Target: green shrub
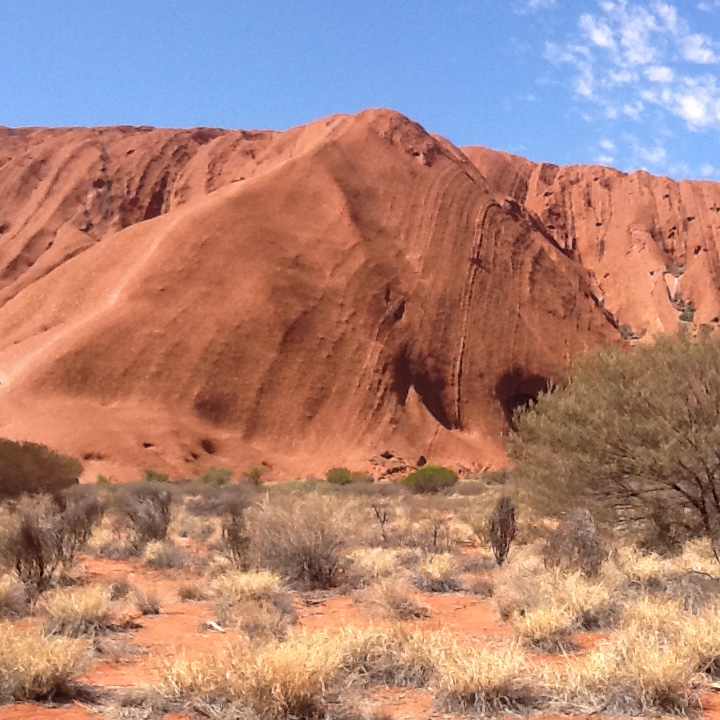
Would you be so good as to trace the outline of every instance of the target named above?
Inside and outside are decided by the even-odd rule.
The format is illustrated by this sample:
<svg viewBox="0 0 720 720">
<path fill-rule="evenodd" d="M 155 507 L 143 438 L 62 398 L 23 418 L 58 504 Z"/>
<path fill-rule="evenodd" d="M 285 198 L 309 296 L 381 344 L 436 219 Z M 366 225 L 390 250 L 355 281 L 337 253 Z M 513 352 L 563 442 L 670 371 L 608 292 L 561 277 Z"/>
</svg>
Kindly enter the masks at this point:
<svg viewBox="0 0 720 720">
<path fill-rule="evenodd" d="M 333 468 L 328 471 L 326 476 L 326 480 L 328 483 L 340 485 L 346 485 L 353 482 L 353 477 L 351 472 L 346 468 L 338 467 L 340 468 Z"/>
<path fill-rule="evenodd" d="M 233 472 L 231 468 L 217 467 L 210 467 L 202 473 L 199 477 L 200 482 L 210 485 L 221 486 L 230 482 Z"/>
<path fill-rule="evenodd" d="M 679 319 L 682 322 L 692 323 L 693 322 L 696 310 L 694 306 L 691 304 L 685 308 L 680 314 Z"/>
<path fill-rule="evenodd" d="M 98 474 L 96 478 L 96 484 L 101 485 L 105 485 L 109 484 L 109 480 L 107 476 L 102 474 Z"/>
<path fill-rule="evenodd" d="M 447 468 L 437 465 L 425 465 L 412 473 L 402 480 L 402 484 L 413 493 L 436 493 L 452 486 L 457 482 L 458 478 L 457 473 Z"/>
<path fill-rule="evenodd" d="M 251 467 L 250 469 L 243 472 L 243 477 L 246 481 L 251 483 L 256 486 L 262 485 L 262 478 L 267 470 L 266 466 L 261 464 Z"/>
<path fill-rule="evenodd" d="M 169 475 L 165 473 L 162 473 L 151 468 L 145 468 L 142 477 L 141 482 L 169 482 Z"/>
<path fill-rule="evenodd" d="M 41 444 L 26 442 L 17 442 L 0 438 L 0 496 L 16 496 L 27 493 L 55 492 L 78 483 L 83 467 L 78 460 L 58 453 Z"/>
</svg>

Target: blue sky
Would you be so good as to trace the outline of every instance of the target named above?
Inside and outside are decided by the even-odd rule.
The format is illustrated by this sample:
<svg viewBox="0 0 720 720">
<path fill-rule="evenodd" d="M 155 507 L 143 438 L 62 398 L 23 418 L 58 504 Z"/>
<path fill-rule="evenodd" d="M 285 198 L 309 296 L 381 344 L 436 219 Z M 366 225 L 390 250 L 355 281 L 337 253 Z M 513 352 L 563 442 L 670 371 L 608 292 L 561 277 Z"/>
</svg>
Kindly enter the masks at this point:
<svg viewBox="0 0 720 720">
<path fill-rule="evenodd" d="M 363 0 L 254 0 L 120 0 L 111 3 L 94 0 L 0 0 L 0 124 L 12 126 L 140 124 L 181 127 L 204 125 L 234 128 L 285 128 L 337 112 L 355 112 L 368 107 L 393 107 L 458 144 L 479 144 L 554 163 L 603 163 L 625 170 L 640 168 L 677 177 L 720 179 L 720 0 Z"/>
</svg>

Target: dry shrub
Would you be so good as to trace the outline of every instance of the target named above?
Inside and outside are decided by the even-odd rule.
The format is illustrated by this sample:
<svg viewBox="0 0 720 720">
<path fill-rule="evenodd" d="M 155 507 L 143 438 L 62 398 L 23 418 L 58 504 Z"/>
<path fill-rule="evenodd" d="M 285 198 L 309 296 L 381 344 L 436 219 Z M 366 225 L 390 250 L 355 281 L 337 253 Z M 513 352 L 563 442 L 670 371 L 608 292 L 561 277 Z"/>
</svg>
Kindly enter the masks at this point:
<svg viewBox="0 0 720 720">
<path fill-rule="evenodd" d="M 348 541 L 351 530 L 346 518 L 351 504 L 328 496 L 308 495 L 304 497 L 279 497 L 247 510 L 248 533 L 250 540 L 250 553 L 260 566 L 278 573 L 292 582 L 308 588 L 325 589 L 335 587 L 343 581 L 346 560 L 342 552 Z"/>
<path fill-rule="evenodd" d="M 498 566 L 502 566 L 507 559 L 511 544 L 516 534 L 516 514 L 515 505 L 512 499 L 505 495 L 500 498 L 488 522 L 487 537 Z"/>
<path fill-rule="evenodd" d="M 11 701 L 36 700 L 50 698 L 59 693 L 67 692 L 71 682 L 81 672 L 88 650 L 88 644 L 80 640 L 65 638 L 49 638 L 39 631 L 26 629 L 16 629 L 9 622 L 0 623 L 0 699 Z"/>
<path fill-rule="evenodd" d="M 197 584 L 191 583 L 179 586 L 178 591 L 178 595 L 181 601 L 185 602 L 192 601 L 204 601 L 208 599 L 209 595 L 208 591 Z"/>
<path fill-rule="evenodd" d="M 221 626 L 238 628 L 252 641 L 285 640 L 290 629 L 297 621 L 297 615 L 288 596 L 277 596 L 272 601 L 219 599 L 214 603 L 217 619 Z"/>
<path fill-rule="evenodd" d="M 484 715 L 494 715 L 505 712 L 526 709 L 537 705 L 535 672 L 529 667 L 525 654 L 515 644 L 501 647 L 473 648 L 456 648 L 454 652 L 447 653 L 437 663 L 435 685 L 440 700 L 445 707 L 454 711 L 471 711 Z"/>
<path fill-rule="evenodd" d="M 111 591 L 109 587 L 104 585 L 91 585 L 80 588 L 56 590 L 43 597 L 38 609 L 44 620 L 45 631 L 49 634 L 59 634 L 71 637 L 81 637 L 112 627 L 111 616 L 112 612 Z"/>
<path fill-rule="evenodd" d="M 33 598 L 54 584 L 64 569 L 64 559 L 58 519 L 49 498 L 38 498 L 36 502 L 26 500 L 21 503 L 0 536 L 0 562 L 14 571 L 16 576 L 26 589 L 29 598 Z"/>
<path fill-rule="evenodd" d="M 415 569 L 413 582 L 418 589 L 431 592 L 454 592 L 462 590 L 462 585 L 458 577 L 459 569 L 456 558 L 448 553 L 443 554 L 431 554 L 419 563 Z"/>
<path fill-rule="evenodd" d="M 9 574 L 0 576 L 0 620 L 9 618 L 20 617 L 26 614 L 29 609 L 29 605 L 24 587 L 17 578 Z"/>
<path fill-rule="evenodd" d="M 248 572 L 232 571 L 220 576 L 213 581 L 211 589 L 216 597 L 231 597 L 246 600 L 270 600 L 278 594 L 284 592 L 284 587 L 281 576 L 266 570 Z"/>
<path fill-rule="evenodd" d="M 491 598 L 494 596 L 495 592 L 494 584 L 490 581 L 484 578 L 476 578 L 469 583 L 465 588 L 466 592 L 484 598 Z"/>
<path fill-rule="evenodd" d="M 64 572 L 72 566 L 77 552 L 86 542 L 102 513 L 101 507 L 94 498 L 80 496 L 70 500 L 60 498 L 60 504 L 48 496 L 40 496 L 32 498 L 22 498 L 0 532 L 0 564 L 12 569 L 25 588 L 28 597 L 32 599 L 54 585 Z"/>
<path fill-rule="evenodd" d="M 235 567 L 242 570 L 248 569 L 249 565 L 250 539 L 248 535 L 244 514 L 228 514 L 222 519 L 221 530 L 221 540 L 219 548 L 221 552 L 230 562 Z"/>
<path fill-rule="evenodd" d="M 93 532 L 100 522 L 104 514 L 104 505 L 95 494 L 93 490 L 85 490 L 85 486 L 77 486 L 66 491 L 65 495 L 57 496 L 55 500 L 60 510 L 59 522 L 61 529 L 62 554 L 66 565 L 71 566 L 78 551 L 85 547 Z"/>
<path fill-rule="evenodd" d="M 401 621 L 406 620 L 421 619 L 429 617 L 429 609 L 426 605 L 419 603 L 410 596 L 410 588 L 403 582 L 395 578 L 383 580 L 355 594 L 355 601 L 362 605 L 370 615 L 383 619 Z"/>
<path fill-rule="evenodd" d="M 172 496 L 170 490 L 148 483 L 143 483 L 128 489 L 120 495 L 117 501 L 117 510 L 130 522 L 131 532 L 130 542 L 135 549 L 139 551 L 152 541 L 162 541 L 166 539 L 171 519 L 171 512 Z"/>
<path fill-rule="evenodd" d="M 184 567 L 186 562 L 186 558 L 183 552 L 172 542 L 166 540 L 164 541 L 152 541 L 146 545 L 144 552 L 144 564 L 148 567 L 154 569 L 180 569 Z"/>
<path fill-rule="evenodd" d="M 132 603 L 143 616 L 152 615 L 158 615 L 161 611 L 161 605 L 158 595 L 152 591 L 148 591 L 142 588 L 135 588 L 132 592 L 130 599 Z"/>
<path fill-rule="evenodd" d="M 597 577 L 600 573 L 608 554 L 602 545 L 593 517 L 587 509 L 578 509 L 562 520 L 559 527 L 548 537 L 543 554 L 546 567 L 558 569 L 565 572 L 574 572 L 578 571 L 589 577 Z"/>
</svg>

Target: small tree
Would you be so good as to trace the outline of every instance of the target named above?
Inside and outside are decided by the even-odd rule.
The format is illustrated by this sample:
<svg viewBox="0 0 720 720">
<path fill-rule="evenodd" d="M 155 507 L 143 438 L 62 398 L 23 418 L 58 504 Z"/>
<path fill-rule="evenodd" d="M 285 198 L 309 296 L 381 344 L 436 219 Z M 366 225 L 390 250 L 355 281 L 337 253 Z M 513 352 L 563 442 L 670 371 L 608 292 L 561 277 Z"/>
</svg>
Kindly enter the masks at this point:
<svg viewBox="0 0 720 720">
<path fill-rule="evenodd" d="M 514 502 L 510 497 L 505 495 L 500 498 L 489 520 L 487 536 L 496 561 L 499 567 L 504 564 L 508 556 L 511 544 L 516 534 L 516 511 Z"/>
<path fill-rule="evenodd" d="M 659 337 L 654 345 L 640 346 L 630 353 L 611 348 L 591 356 L 574 366 L 572 378 L 541 396 L 535 406 L 516 414 L 517 432 L 509 437 L 508 448 L 516 463 L 515 478 L 541 512 L 561 512 L 579 505 L 588 505 L 596 518 L 618 522 L 646 536 L 654 529 L 654 519 L 660 514 L 686 537 L 707 535 L 717 554 L 720 537 L 720 341 L 706 333 L 694 341 L 685 332 L 675 337 Z"/>
</svg>

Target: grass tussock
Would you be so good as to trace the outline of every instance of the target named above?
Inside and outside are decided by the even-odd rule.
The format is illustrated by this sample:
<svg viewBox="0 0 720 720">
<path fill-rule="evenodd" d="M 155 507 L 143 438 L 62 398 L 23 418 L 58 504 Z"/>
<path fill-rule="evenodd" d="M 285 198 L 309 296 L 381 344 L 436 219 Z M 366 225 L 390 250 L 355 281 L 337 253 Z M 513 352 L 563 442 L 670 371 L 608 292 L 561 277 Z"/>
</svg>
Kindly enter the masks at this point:
<svg viewBox="0 0 720 720">
<path fill-rule="evenodd" d="M 382 619 L 399 621 L 423 619 L 429 617 L 430 613 L 429 608 L 425 605 L 416 601 L 410 594 L 410 588 L 407 584 L 396 578 L 388 578 L 372 585 L 356 593 L 354 599 L 370 616 Z"/>
<path fill-rule="evenodd" d="M 447 709 L 454 711 L 470 711 L 484 715 L 493 715 L 504 712 L 525 710 L 538 704 L 533 673 L 528 663 L 525 653 L 516 644 L 501 647 L 475 648 L 455 648 L 455 652 L 445 654 L 437 664 L 435 684 L 441 704 Z"/>
<path fill-rule="evenodd" d="M 431 592 L 455 592 L 462 589 L 462 585 L 459 579 L 459 566 L 455 557 L 449 553 L 443 553 L 429 555 L 416 566 L 413 582 L 418 589 Z"/>
<path fill-rule="evenodd" d="M 569 608 L 560 606 L 551 606 L 532 609 L 522 613 L 516 613 L 511 616 L 510 623 L 516 633 L 523 643 L 534 649 L 544 652 L 569 652 L 575 647 L 571 639 L 571 634 L 576 627 L 576 615 Z"/>
<path fill-rule="evenodd" d="M 211 592 L 215 598 L 214 607 L 218 622 L 223 626 L 235 627 L 241 630 L 252 640 L 283 639 L 292 625 L 297 622 L 297 616 L 290 597 L 280 577 L 270 571 L 262 570 L 249 572 L 231 571 L 215 579 L 211 587 Z"/>
<path fill-rule="evenodd" d="M 91 635 L 99 631 L 112 627 L 112 613 L 111 588 L 104 585 L 91 585 L 84 587 L 58 590 L 44 595 L 37 609 L 44 619 L 45 631 L 49 634 L 58 634 L 76 638 L 86 635 Z"/>
<path fill-rule="evenodd" d="M 327 653 L 323 643 L 314 643 L 301 636 L 282 643 L 271 643 L 254 650 L 242 646 L 217 655 L 211 655 L 195 660 L 182 659 L 166 666 L 162 675 L 162 684 L 166 692 L 175 699 L 202 701 L 213 704 L 226 704 L 240 702 L 259 716 L 271 720 L 292 717 L 301 719 L 320 718 L 324 716 L 330 688 L 337 671 L 336 656 Z"/>
<path fill-rule="evenodd" d="M 179 547 L 170 541 L 166 540 L 162 541 L 151 541 L 145 547 L 143 554 L 144 564 L 148 567 L 154 569 L 182 569 L 186 563 L 186 557 Z"/>
<path fill-rule="evenodd" d="M 82 670 L 88 651 L 88 643 L 78 639 L 48 637 L 42 633 L 34 630 L 17 629 L 7 622 L 0 622 L 0 699 L 12 701 L 51 699 L 54 695 L 67 692 L 69 685 Z"/>
<path fill-rule="evenodd" d="M 368 547 L 355 548 L 347 554 L 352 563 L 354 573 L 359 576 L 361 582 L 373 581 L 393 575 L 397 572 L 404 558 L 408 554 L 396 548 Z"/>
<path fill-rule="evenodd" d="M 134 588 L 129 597 L 133 606 L 144 616 L 161 614 L 161 605 L 160 600 L 157 594 L 142 588 Z"/>
</svg>

